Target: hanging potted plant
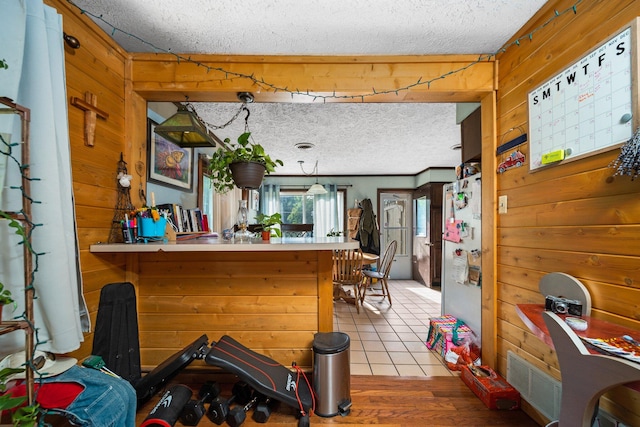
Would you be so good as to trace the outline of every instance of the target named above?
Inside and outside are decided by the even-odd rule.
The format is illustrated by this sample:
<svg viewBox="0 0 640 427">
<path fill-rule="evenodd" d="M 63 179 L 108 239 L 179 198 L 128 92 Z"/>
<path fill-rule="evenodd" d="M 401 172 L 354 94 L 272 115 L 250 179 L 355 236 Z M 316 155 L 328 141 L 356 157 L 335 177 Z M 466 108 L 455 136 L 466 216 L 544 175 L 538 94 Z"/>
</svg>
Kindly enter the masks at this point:
<svg viewBox="0 0 640 427">
<path fill-rule="evenodd" d="M 211 178 L 214 188 L 218 193 L 223 194 L 235 187 L 247 189 L 256 189 L 260 187 L 265 174 L 269 174 L 275 171 L 276 166 L 284 164 L 280 159 L 272 160 L 261 145 L 249 142 L 251 132 L 245 132 L 238 137 L 237 143 L 231 143 L 228 137 L 224 141 L 228 148 L 220 148 L 214 152 L 208 166 L 207 171 Z"/>
<path fill-rule="evenodd" d="M 281 215 L 280 213 L 275 213 L 271 215 L 266 215 L 262 213 L 258 213 L 255 219 L 259 225 L 260 223 L 262 234 L 262 240 L 269 240 L 273 232 L 276 237 L 281 237 L 281 232 L 280 228 L 274 226 L 278 225 L 278 226 L 282 224 Z"/>
</svg>

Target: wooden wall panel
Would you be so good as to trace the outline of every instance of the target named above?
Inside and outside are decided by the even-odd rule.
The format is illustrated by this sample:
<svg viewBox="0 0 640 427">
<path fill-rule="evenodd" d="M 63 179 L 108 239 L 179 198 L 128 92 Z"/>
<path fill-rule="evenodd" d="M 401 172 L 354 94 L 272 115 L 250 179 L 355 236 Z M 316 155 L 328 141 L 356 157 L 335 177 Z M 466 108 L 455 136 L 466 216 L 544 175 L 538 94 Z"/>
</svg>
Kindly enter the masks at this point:
<svg viewBox="0 0 640 427">
<path fill-rule="evenodd" d="M 318 252 L 286 252 L 147 253 L 138 255 L 138 313 L 143 365 L 152 366 L 202 334 L 206 334 L 214 342 L 227 333 L 254 350 L 273 358 L 288 367 L 294 359 L 301 366 L 310 369 L 313 334 L 319 330 L 319 296 L 320 280 L 318 270 L 319 259 Z"/>
<path fill-rule="evenodd" d="M 579 278 L 589 290 L 592 297 L 592 316 L 640 329 L 640 311 L 637 303 L 640 299 L 640 249 L 636 242 L 640 236 L 639 183 L 626 177 L 612 177 L 614 170 L 607 167 L 620 151 L 615 149 L 578 160 L 529 172 L 528 165 L 497 174 L 497 195 L 508 197 L 508 214 L 496 215 L 497 228 L 498 346 L 500 370 L 505 374 L 507 350 L 513 351 L 556 378 L 560 377 L 555 353 L 531 333 L 517 316 L 515 306 L 520 303 L 542 303 L 545 297 L 539 293 L 537 283 L 544 274 L 555 271 L 565 272 Z M 533 34 L 531 40 L 512 47 L 498 57 L 500 88 L 497 101 L 497 135 L 518 136 L 507 132 L 520 125 L 527 133 L 528 123 L 527 94 L 544 81 L 560 72 L 640 15 L 640 2 L 630 0 L 613 2 L 602 0 L 577 3 L 577 12 L 563 15 Z M 601 400 L 602 406 L 616 412 L 622 421 L 630 425 L 637 423 L 640 411 L 637 393 L 620 386 Z M 571 0 L 555 0 L 547 3 L 542 9 L 517 35 L 524 36 L 540 26 L 555 10 L 562 11 L 576 4 Z M 528 156 L 528 143 L 518 147 Z"/>
</svg>

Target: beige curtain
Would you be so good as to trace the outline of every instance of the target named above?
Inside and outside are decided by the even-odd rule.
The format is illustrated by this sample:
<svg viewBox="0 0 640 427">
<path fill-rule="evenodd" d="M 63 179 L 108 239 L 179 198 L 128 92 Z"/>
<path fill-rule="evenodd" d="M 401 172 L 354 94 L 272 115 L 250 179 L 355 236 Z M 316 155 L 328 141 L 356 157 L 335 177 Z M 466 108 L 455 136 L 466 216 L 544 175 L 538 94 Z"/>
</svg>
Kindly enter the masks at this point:
<svg viewBox="0 0 640 427">
<path fill-rule="evenodd" d="M 214 217 L 212 222 L 213 226 L 213 230 L 221 234 L 224 229 L 232 229 L 236 221 L 236 217 L 240 200 L 242 200 L 242 190 L 235 188 L 234 189 L 225 194 L 214 193 L 213 206 Z"/>
</svg>

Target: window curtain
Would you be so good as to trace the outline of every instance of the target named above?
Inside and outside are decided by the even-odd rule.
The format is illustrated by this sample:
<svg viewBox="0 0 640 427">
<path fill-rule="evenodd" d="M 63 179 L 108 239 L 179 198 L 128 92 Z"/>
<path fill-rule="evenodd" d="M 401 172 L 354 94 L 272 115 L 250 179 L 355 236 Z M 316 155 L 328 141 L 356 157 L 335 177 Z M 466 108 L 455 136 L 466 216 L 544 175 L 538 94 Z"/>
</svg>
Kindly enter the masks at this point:
<svg viewBox="0 0 640 427">
<path fill-rule="evenodd" d="M 78 349 L 83 339 L 83 331 L 90 331 L 90 324 L 83 298 L 73 200 L 65 76 L 62 18 L 54 9 L 43 4 L 41 0 L 4 0 L 0 20 L 0 38 L 3 42 L 1 57 L 6 60 L 9 69 L 0 69 L 0 96 L 8 97 L 31 110 L 30 133 L 30 175 L 34 180 L 31 185 L 32 209 L 32 222 L 38 225 L 32 232 L 32 245 L 37 254 L 34 277 L 35 298 L 34 303 L 36 333 L 38 349 L 59 353 L 65 353 Z M 21 245 L 16 245 L 16 235 L 4 223 L 0 228 L 0 281 L 10 289 L 19 306 L 12 314 L 10 307 L 6 307 L 3 314 L 4 319 L 19 316 L 24 310 L 24 277 Z M 12 161 L 7 161 L 5 171 L 0 208 L 9 211 L 21 210 L 21 192 L 10 188 L 20 185 L 20 175 Z M 0 119 L 0 132 L 14 142 L 20 140 L 19 120 L 12 114 L 1 114 Z M 3 353 L 18 351 L 24 344 L 24 334 L 14 333 L 0 336 L 0 347 Z"/>
<path fill-rule="evenodd" d="M 314 236 L 319 237 L 324 237 L 332 230 L 337 231 L 341 229 L 339 222 L 339 216 L 337 198 L 337 185 L 333 184 L 326 184 L 322 186 L 327 190 L 327 194 L 317 195 L 314 196 Z"/>
<path fill-rule="evenodd" d="M 260 188 L 260 212 L 266 215 L 271 215 L 281 211 L 280 203 L 280 185 L 276 184 L 263 184 Z"/>
<path fill-rule="evenodd" d="M 242 200 L 242 191 L 235 186 L 234 189 L 224 194 L 220 194 L 214 191 L 213 202 L 213 207 L 214 217 L 212 222 L 214 231 L 219 232 L 221 236 L 224 229 L 233 229 L 236 222 L 239 205 L 239 200 Z"/>
</svg>

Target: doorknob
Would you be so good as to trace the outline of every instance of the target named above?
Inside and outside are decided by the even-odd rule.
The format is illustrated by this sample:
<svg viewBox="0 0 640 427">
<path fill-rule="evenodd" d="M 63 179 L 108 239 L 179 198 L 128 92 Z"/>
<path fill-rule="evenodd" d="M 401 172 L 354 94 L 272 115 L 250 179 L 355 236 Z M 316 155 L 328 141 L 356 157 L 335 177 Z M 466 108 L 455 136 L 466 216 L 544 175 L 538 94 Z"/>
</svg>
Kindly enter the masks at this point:
<svg viewBox="0 0 640 427">
<path fill-rule="evenodd" d="M 432 246 L 430 247 L 434 246 L 434 243 L 428 242 L 424 244 L 427 246 Z"/>
</svg>

